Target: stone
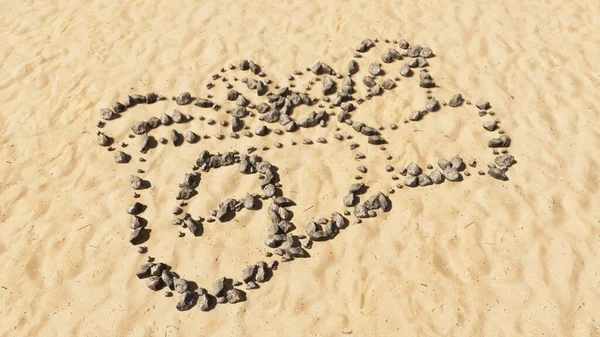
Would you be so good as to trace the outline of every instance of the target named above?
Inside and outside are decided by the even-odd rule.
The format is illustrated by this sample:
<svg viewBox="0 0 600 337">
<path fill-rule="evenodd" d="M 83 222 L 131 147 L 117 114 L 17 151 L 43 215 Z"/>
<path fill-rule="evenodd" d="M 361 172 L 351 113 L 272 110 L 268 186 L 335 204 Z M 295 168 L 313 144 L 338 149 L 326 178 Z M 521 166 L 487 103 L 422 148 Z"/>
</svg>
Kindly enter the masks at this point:
<svg viewBox="0 0 600 337">
<path fill-rule="evenodd" d="M 142 279 L 147 278 L 151 276 L 151 269 L 154 265 L 154 263 L 146 263 L 141 265 L 136 273 L 136 276 L 140 279 Z"/>
<path fill-rule="evenodd" d="M 262 189 L 265 196 L 269 198 L 275 196 L 276 190 L 275 186 L 272 184 L 266 184 Z"/>
<path fill-rule="evenodd" d="M 135 215 L 142 213 L 144 209 L 144 206 L 138 202 L 136 202 L 128 206 L 126 210 L 128 214 Z"/>
<path fill-rule="evenodd" d="M 115 101 L 112 106 L 112 110 L 113 109 L 115 113 L 120 113 L 125 111 L 126 109 L 125 105 L 117 101 Z"/>
<path fill-rule="evenodd" d="M 351 185 L 349 189 L 349 192 L 353 194 L 361 194 L 365 192 L 366 188 L 365 184 L 363 183 L 355 183 Z"/>
<path fill-rule="evenodd" d="M 351 193 L 350 193 L 344 197 L 343 200 L 343 204 L 347 207 L 351 207 L 355 205 L 357 203 L 358 199 L 355 194 Z"/>
<path fill-rule="evenodd" d="M 397 50 L 390 48 L 389 47 L 381 56 L 381 58 L 384 63 L 389 63 L 393 62 L 393 60 L 401 59 L 401 55 Z"/>
<path fill-rule="evenodd" d="M 268 134 L 269 129 L 264 125 L 262 125 L 255 129 L 255 134 L 259 136 L 264 136 Z"/>
<path fill-rule="evenodd" d="M 132 129 L 132 132 L 137 135 L 141 135 L 147 133 L 149 129 L 149 126 L 147 122 L 146 121 L 142 121 L 134 124 L 131 129 Z"/>
<path fill-rule="evenodd" d="M 160 118 L 156 117 L 152 117 L 148 119 L 147 123 L 150 129 L 155 129 L 161 125 L 161 121 Z"/>
<path fill-rule="evenodd" d="M 407 173 L 412 176 L 417 176 L 421 174 L 422 170 L 416 163 L 412 162 L 407 166 Z"/>
<path fill-rule="evenodd" d="M 450 160 L 451 167 L 456 170 L 460 170 L 464 169 L 465 166 L 463 160 L 457 155 L 453 157 Z"/>
<path fill-rule="evenodd" d="M 279 234 L 274 234 L 276 235 L 271 235 L 267 237 L 264 241 L 265 245 L 271 248 L 275 248 L 279 246 L 284 242 L 286 238 L 285 235 Z"/>
<path fill-rule="evenodd" d="M 488 171 L 488 174 L 494 178 L 499 180 L 506 181 L 508 180 L 508 178 L 503 170 L 495 167 L 490 167 Z"/>
<path fill-rule="evenodd" d="M 181 293 L 180 297 L 176 305 L 176 309 L 179 311 L 184 311 L 188 310 L 192 308 L 194 304 L 194 298 L 191 291 L 188 290 L 182 293 Z"/>
<path fill-rule="evenodd" d="M 404 183 L 406 186 L 412 187 L 416 187 L 418 185 L 419 181 L 418 177 L 416 176 L 407 176 L 409 177 L 405 178 Z"/>
<path fill-rule="evenodd" d="M 348 71 L 350 75 L 357 73 L 359 69 L 358 64 L 355 60 L 350 60 L 348 66 Z"/>
<path fill-rule="evenodd" d="M 267 262 L 261 261 L 256 264 L 256 270 L 255 279 L 256 281 L 261 283 L 266 282 L 269 276 L 270 270 L 266 263 Z"/>
<path fill-rule="evenodd" d="M 500 167 L 501 168 L 507 168 L 511 166 L 515 163 L 514 157 L 512 155 L 508 154 L 505 154 L 498 156 L 494 159 L 494 163 Z"/>
<path fill-rule="evenodd" d="M 324 74 L 331 75 L 333 72 L 333 70 L 326 64 L 322 62 L 317 62 L 311 69 L 311 72 L 312 70 L 313 74 L 318 75 Z"/>
<path fill-rule="evenodd" d="M 366 76 L 364 77 L 363 78 L 363 84 L 370 88 L 374 87 L 376 84 L 372 77 Z"/>
<path fill-rule="evenodd" d="M 384 138 L 380 136 L 376 135 L 374 135 L 368 137 L 368 143 L 374 145 L 378 145 L 385 144 L 386 142 Z"/>
<path fill-rule="evenodd" d="M 447 167 L 451 166 L 451 163 L 445 159 L 444 158 L 440 158 L 438 161 L 438 166 L 443 170 Z"/>
<path fill-rule="evenodd" d="M 188 218 L 184 220 L 184 223 L 187 227 L 190 232 L 194 235 L 196 235 L 198 232 L 199 227 L 198 223 L 194 220 L 190 218 Z"/>
<path fill-rule="evenodd" d="M 425 48 L 422 48 L 419 54 L 421 57 L 428 58 L 432 56 L 433 54 L 433 53 L 432 49 L 428 47 L 423 47 Z"/>
<path fill-rule="evenodd" d="M 130 222 L 130 228 L 132 229 L 136 229 L 142 227 L 141 219 L 135 215 L 131 215 Z"/>
<path fill-rule="evenodd" d="M 107 120 L 111 120 L 117 117 L 117 115 L 112 109 L 106 108 L 102 108 L 104 109 L 100 109 L 100 115 L 102 119 Z"/>
<path fill-rule="evenodd" d="M 247 267 L 242 271 L 242 281 L 246 283 L 248 283 L 254 280 L 254 276 L 255 276 L 257 270 L 257 266 L 255 265 L 251 265 Z"/>
<path fill-rule="evenodd" d="M 448 166 L 444 169 L 443 170 L 443 174 L 447 180 L 454 182 L 459 181 L 460 181 L 461 177 L 459 172 L 454 168 L 452 166 Z"/>
<path fill-rule="evenodd" d="M 492 148 L 509 147 L 511 142 L 511 140 L 509 136 L 503 135 L 497 138 L 493 138 L 488 141 L 488 147 Z"/>
<path fill-rule="evenodd" d="M 490 107 L 490 103 L 488 101 L 482 100 L 478 100 L 476 103 L 476 107 L 481 110 L 488 110 Z"/>
<path fill-rule="evenodd" d="M 323 80 L 323 85 L 322 92 L 324 95 L 328 95 L 334 92 L 335 92 L 335 88 L 336 84 L 331 77 L 327 76 L 325 76 Z"/>
<path fill-rule="evenodd" d="M 407 56 L 415 58 L 419 56 L 422 49 L 422 48 L 418 43 L 417 45 L 409 47 L 408 50 Z"/>
<path fill-rule="evenodd" d="M 158 291 L 164 288 L 164 283 L 161 278 L 162 277 L 156 276 L 150 276 L 146 281 L 146 283 L 147 287 L 154 291 Z"/>
<path fill-rule="evenodd" d="M 457 94 L 453 96 L 448 103 L 448 106 L 452 107 L 456 107 L 460 106 L 463 102 L 463 98 L 461 94 Z"/>
<path fill-rule="evenodd" d="M 192 98 L 189 92 L 185 92 L 183 93 L 182 93 L 176 97 L 174 97 L 174 99 L 178 105 L 186 105 L 192 102 Z"/>
<path fill-rule="evenodd" d="M 198 139 L 198 137 L 193 131 L 189 130 L 183 136 L 185 141 L 189 143 L 195 143 Z"/>
<path fill-rule="evenodd" d="M 483 128 L 491 132 L 496 130 L 497 128 L 497 121 L 491 120 L 489 121 L 485 121 L 483 124 Z"/>
<path fill-rule="evenodd" d="M 422 119 L 422 115 L 421 111 L 414 111 L 409 114 L 409 120 L 414 121 L 418 121 Z"/>
<path fill-rule="evenodd" d="M 211 101 L 207 99 L 201 98 L 199 98 L 195 100 L 194 105 L 195 105 L 202 108 L 206 108 L 215 107 L 214 103 Z"/>
<path fill-rule="evenodd" d="M 255 282 L 248 282 L 246 286 L 247 291 L 248 290 L 251 290 L 259 288 L 259 285 Z"/>
<path fill-rule="evenodd" d="M 443 183 L 444 179 L 444 177 L 441 172 L 437 169 L 434 169 L 429 175 L 429 176 L 434 184 L 439 184 Z"/>
<path fill-rule="evenodd" d="M 342 102 L 340 106 L 343 111 L 345 112 L 349 112 L 354 110 L 354 105 L 350 102 Z"/>
<path fill-rule="evenodd" d="M 173 286 L 175 291 L 181 294 L 187 291 L 188 289 L 188 284 L 186 280 L 181 278 L 174 278 L 173 281 Z"/>
<path fill-rule="evenodd" d="M 227 281 L 225 277 L 221 277 L 214 284 L 212 289 L 214 296 L 219 297 L 224 296 L 225 294 L 226 289 L 225 288 L 226 284 L 225 284 Z"/>
<path fill-rule="evenodd" d="M 396 85 L 393 79 L 387 79 L 383 82 L 382 86 L 385 90 L 389 90 L 393 89 Z"/>
<path fill-rule="evenodd" d="M 165 113 L 163 113 L 160 118 L 161 124 L 163 125 L 167 125 L 171 124 L 172 120 L 170 116 Z"/>
<path fill-rule="evenodd" d="M 354 215 L 358 218 L 367 218 L 369 217 L 367 208 L 365 206 L 361 205 L 357 205 L 354 209 Z"/>
<path fill-rule="evenodd" d="M 432 180 L 429 176 L 425 174 L 422 174 L 418 176 L 418 185 L 422 187 L 425 186 L 431 185 L 432 184 Z"/>
<path fill-rule="evenodd" d="M 374 76 L 380 75 L 382 72 L 381 68 L 381 64 L 374 62 L 369 65 L 369 70 L 368 68 L 369 73 L 373 75 Z"/>
<path fill-rule="evenodd" d="M 200 310 L 205 311 L 205 312 L 210 310 L 211 306 L 211 299 L 209 295 L 205 293 L 203 294 L 201 294 L 198 299 L 198 305 L 200 309 Z"/>
<path fill-rule="evenodd" d="M 401 49 L 408 49 L 410 46 L 408 42 L 404 39 L 403 39 L 398 42 L 400 50 Z"/>
<path fill-rule="evenodd" d="M 439 109 L 439 105 L 437 100 L 436 99 L 432 97 L 427 101 L 426 106 L 425 105 L 427 111 L 432 112 L 436 111 Z"/>
<path fill-rule="evenodd" d="M 402 66 L 399 71 L 400 75 L 404 77 L 409 77 L 412 75 L 412 71 L 409 66 L 410 65 L 406 64 Z"/>
<path fill-rule="evenodd" d="M 226 96 L 228 101 L 234 101 L 238 98 L 239 94 L 239 92 L 233 89 L 230 89 L 227 94 L 227 96 Z"/>
<path fill-rule="evenodd" d="M 375 45 L 371 39 L 364 39 L 360 44 L 355 47 L 356 51 L 359 52 L 363 53 L 367 51 L 372 47 Z"/>
</svg>

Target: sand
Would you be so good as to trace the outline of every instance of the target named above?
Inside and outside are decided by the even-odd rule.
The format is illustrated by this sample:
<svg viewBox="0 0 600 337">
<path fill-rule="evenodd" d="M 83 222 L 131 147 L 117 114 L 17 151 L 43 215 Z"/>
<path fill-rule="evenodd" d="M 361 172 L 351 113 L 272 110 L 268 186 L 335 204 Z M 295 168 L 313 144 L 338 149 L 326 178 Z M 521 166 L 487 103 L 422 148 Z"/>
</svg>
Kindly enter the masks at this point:
<svg viewBox="0 0 600 337">
<path fill-rule="evenodd" d="M 597 25 L 600 9 L 594 2 L 464 1 L 460 2 L 324 1 L 319 4 L 287 1 L 127 2 L 9 1 L 3 2 L 0 83 L 0 220 L 3 229 L 0 238 L 0 336 L 600 336 L 600 201 L 598 171 L 600 140 L 598 133 L 600 34 Z M 244 265 L 264 259 L 265 211 L 242 212 L 231 222 L 207 226 L 202 238 L 180 237 L 170 223 L 177 186 L 203 146 L 159 146 L 142 164 L 115 165 L 112 153 L 95 145 L 98 110 L 129 94 L 153 91 L 170 96 L 185 91 L 203 94 L 213 72 L 246 57 L 262 64 L 271 79 L 283 82 L 288 74 L 322 60 L 337 68 L 345 67 L 357 43 L 365 37 L 407 40 L 434 48 L 430 69 L 440 88 L 434 93 L 440 101 L 460 92 L 470 101 L 487 98 L 514 142 L 510 150 L 519 163 L 510 169 L 507 182 L 473 174 L 460 183 L 396 191 L 392 211 L 347 228 L 333 241 L 315 245 L 308 258 L 281 265 L 270 282 L 249 293 L 246 303 L 222 305 L 209 312 L 175 310 L 175 299 L 151 291 L 133 274 L 146 257 L 135 252 L 129 241 L 125 206 L 133 201 L 127 179 L 139 167 L 154 186 L 143 195 L 154 230 L 148 243 L 150 254 L 202 286 L 210 286 L 220 275 L 237 276 Z M 442 110 L 418 123 L 401 124 L 410 111 L 423 107 L 426 93 L 403 79 L 393 95 L 366 102 L 357 114 L 372 125 L 398 123 L 400 128 L 389 137 L 388 151 L 396 168 L 413 160 L 423 167 L 443 156 L 477 157 L 481 168 L 494 157 L 483 145 L 488 136 L 472 107 Z M 297 202 L 295 222 L 302 228 L 312 219 L 338 210 L 358 165 L 347 145 L 298 146 L 292 151 L 268 151 L 263 155 L 280 167 L 285 192 Z M 190 209 L 211 209 L 228 196 L 241 196 L 259 186 L 256 179 L 232 175 L 233 169 L 214 172 L 200 184 L 201 197 L 191 200 Z M 131 124 L 175 107 L 171 104 L 138 107 L 105 128 L 119 141 L 126 139 Z M 382 152 L 364 145 L 361 150 L 369 157 L 361 163 L 373 171 L 364 182 L 385 192 L 393 184 L 383 168 L 388 162 Z M 271 144 L 274 138 L 253 138 L 251 142 L 208 141 L 214 152 Z M 317 128 L 282 137 L 282 143 L 322 136 L 331 139 L 332 128 Z M 186 106 L 182 112 L 209 115 Z M 127 151 L 137 154 L 137 139 Z"/>
</svg>

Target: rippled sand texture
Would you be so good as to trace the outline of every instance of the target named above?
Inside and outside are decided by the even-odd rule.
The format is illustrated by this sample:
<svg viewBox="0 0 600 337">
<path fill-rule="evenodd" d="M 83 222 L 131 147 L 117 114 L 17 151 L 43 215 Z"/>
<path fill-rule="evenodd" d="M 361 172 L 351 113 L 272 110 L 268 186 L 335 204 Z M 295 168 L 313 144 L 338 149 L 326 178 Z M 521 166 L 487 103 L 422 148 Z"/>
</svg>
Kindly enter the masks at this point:
<svg viewBox="0 0 600 337">
<path fill-rule="evenodd" d="M 599 115 L 600 7 L 595 1 L 445 1 L 396 2 L 321 1 L 319 5 L 296 1 L 189 1 L 179 4 L 167 1 L 19 1 L 7 0 L 2 3 L 0 62 L 0 262 L 0 336 L 600 336 L 600 276 Z M 365 37 L 399 39 L 431 46 L 436 54 L 429 68 L 439 87 L 435 97 L 446 100 L 459 91 L 469 100 L 488 99 L 513 141 L 511 152 L 519 162 L 510 171 L 507 183 L 474 174 L 463 182 L 396 191 L 391 212 L 345 229 L 335 240 L 314 246 L 310 258 L 282 264 L 271 281 L 249 293 L 247 303 L 217 306 L 212 312 L 174 310 L 176 300 L 151 291 L 133 274 L 146 257 L 135 252 L 129 242 L 125 206 L 133 201 L 127 179 L 138 168 L 143 168 L 154 186 L 144 196 L 153 231 L 147 244 L 153 256 L 205 287 L 220 276 L 237 276 L 244 265 L 264 259 L 263 239 L 267 221 L 266 211 L 242 212 L 230 223 L 208 225 L 202 238 L 178 238 L 176 229 L 169 225 L 177 186 L 206 144 L 219 151 L 247 148 L 248 141 L 208 141 L 192 146 L 159 146 L 144 163 L 116 166 L 111 153 L 96 145 L 98 110 L 129 94 L 153 91 L 170 96 L 185 91 L 203 95 L 212 72 L 246 57 L 262 65 L 273 80 L 285 84 L 287 75 L 321 60 L 344 70 L 355 45 Z M 442 110 L 418 123 L 401 124 L 410 111 L 423 107 L 425 94 L 414 79 L 401 81 L 396 93 L 366 102 L 356 114 L 365 122 L 386 125 L 395 121 L 400 127 L 388 140 L 393 165 L 436 163 L 439 156 L 476 156 L 483 168 L 492 154 L 482 147 L 488 137 L 473 106 Z M 309 220 L 342 209 L 341 201 L 359 166 L 346 142 L 269 151 L 263 156 L 280 167 L 284 192 L 296 201 L 294 222 L 302 229 Z M 240 196 L 259 187 L 256 179 L 234 174 L 234 168 L 203 177 L 200 193 L 190 204 L 190 209 L 211 209 L 226 197 Z M 172 104 L 133 108 L 106 128 L 118 141 L 125 140 L 131 123 L 175 108 Z M 368 185 L 385 192 L 391 185 L 383 153 L 365 146 Z M 283 143 L 321 136 L 331 138 L 333 128 L 314 128 L 301 134 L 285 135 Z M 273 144 L 274 138 L 252 138 L 251 145 Z M 198 131 L 214 133 L 219 128 L 197 123 Z M 199 108 L 179 109 L 197 116 Z M 128 152 L 136 154 L 137 139 Z M 155 135 L 166 136 L 167 128 Z"/>
</svg>

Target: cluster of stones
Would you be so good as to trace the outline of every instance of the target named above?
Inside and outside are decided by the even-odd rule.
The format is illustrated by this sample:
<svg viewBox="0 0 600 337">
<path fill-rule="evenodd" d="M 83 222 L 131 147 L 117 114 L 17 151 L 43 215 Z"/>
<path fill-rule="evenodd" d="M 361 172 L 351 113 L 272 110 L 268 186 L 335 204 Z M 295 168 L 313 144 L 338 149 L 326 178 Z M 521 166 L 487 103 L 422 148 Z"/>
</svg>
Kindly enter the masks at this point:
<svg viewBox="0 0 600 337">
<path fill-rule="evenodd" d="M 315 76 L 303 92 L 294 89 L 294 80 L 305 74 L 298 70 L 288 77 L 290 85 L 282 87 L 273 85 L 259 65 L 250 60 L 242 60 L 238 66 L 241 71 L 247 71 L 260 78 L 245 77 L 240 80 L 249 90 L 255 91 L 259 100 L 255 103 L 238 91 L 223 74 L 215 73 L 206 87 L 209 91 L 221 81 L 227 90 L 225 105 L 230 104 L 235 106 L 225 110 L 231 119 L 218 121 L 221 127 L 231 126 L 230 138 L 275 135 L 318 126 L 327 127 L 330 117 L 337 115 L 338 125 L 348 125 L 354 131 L 367 138 L 369 144 L 380 145 L 380 150 L 385 150 L 386 141 L 381 134 L 382 126 L 377 129 L 352 118 L 352 113 L 366 100 L 394 89 L 402 77 L 411 77 L 415 69 L 419 68 L 419 87 L 427 89 L 425 108 L 408 114 L 409 121 L 420 121 L 426 114 L 441 109 L 440 103 L 430 93 L 437 86 L 427 69 L 433 50 L 419 45 L 411 46 L 406 40 L 394 41 L 398 48 L 388 48 L 381 56 L 381 61 L 368 64 L 368 75 L 361 79 L 367 90 L 365 97 L 354 97 L 356 84 L 353 78 L 360 66 L 357 60 L 374 47 L 378 40 L 365 39 L 356 48 L 356 55 L 349 61 L 345 76 L 322 61 L 306 68 L 306 72 Z M 278 255 L 283 262 L 309 256 L 306 249 L 311 249 L 314 241 L 328 241 L 349 225 L 347 217 L 353 213 L 349 209 L 342 214 L 334 212 L 328 217 L 309 222 L 305 229 L 306 235 L 295 234 L 296 227 L 292 222 L 293 212 L 288 208 L 295 205 L 293 201 L 282 196 L 277 167 L 252 152 L 258 150 L 250 145 L 242 156 L 238 151 L 212 154 L 207 150 L 202 151 L 196 160 L 192 172 L 185 175 L 175 198 L 180 204 L 172 210 L 175 217 L 172 224 L 186 228 L 195 236 L 202 236 L 203 222 L 228 221 L 243 209 L 256 210 L 262 208 L 259 199 L 272 200 L 267 209 L 271 220 L 264 243 L 271 250 L 266 253 L 267 257 Z M 260 283 L 268 281 L 277 267 L 277 261 L 259 262 L 243 269 L 240 282 L 223 276 L 214 283 L 211 293 L 182 278 L 163 263 L 155 263 L 151 257 L 137 271 L 138 278 L 145 279 L 149 288 L 156 291 L 166 288 L 165 296 L 173 296 L 173 290 L 181 295 L 175 308 L 187 311 L 197 303 L 201 310 L 207 311 L 219 303 L 236 303 L 246 299 L 246 293 L 238 287 L 246 283 L 246 290 L 257 289 Z M 217 209 L 208 211 L 209 216 L 195 218 L 182 209 L 197 193 L 202 173 L 236 164 L 241 174 L 259 174 L 261 192 L 249 193 L 239 199 L 229 198 L 219 203 Z M 448 160 L 442 159 L 438 161 L 439 168 L 425 174 L 415 162 L 398 172 L 405 176 L 404 185 L 412 187 L 440 184 L 445 180 L 460 181 L 466 165 L 458 155 Z M 155 139 L 149 134 L 153 129 L 174 124 L 186 124 L 195 118 L 175 110 L 171 113 L 137 122 L 131 128 L 130 138 L 140 137 L 139 151 L 144 154 L 159 144 L 169 143 L 166 138 Z M 361 204 L 359 197 L 367 191 L 367 186 L 361 182 L 350 185 L 349 194 L 343 198 L 343 206 L 351 208 L 358 224 L 363 219 L 377 216 L 377 209 L 387 213 L 393 206 L 388 196 L 381 192 L 372 195 Z M 507 180 L 506 172 L 515 162 L 514 157 L 506 152 L 511 140 L 498 128 L 499 120 L 484 121 L 483 127 L 488 131 L 500 133 L 498 137 L 489 140 L 488 147 L 494 148 L 495 160 L 488 165 L 488 174 L 496 179 Z M 168 99 L 153 92 L 146 95 L 130 95 L 122 102 L 114 102 L 111 108 L 101 109 L 98 127 L 103 128 L 106 121 L 117 119 L 121 113 L 139 104 L 151 104 Z M 148 239 L 147 220 L 140 216 L 147 207 L 139 202 L 135 202 L 127 207 L 127 213 L 131 215 L 129 240 L 139 253 L 147 253 L 147 248 L 140 245 Z M 203 98 L 194 97 L 187 91 L 171 98 L 179 106 L 192 104 L 198 107 L 219 111 L 222 105 L 213 101 L 210 94 Z M 182 133 L 172 128 L 167 135 L 173 145 L 178 146 L 184 143 L 194 144 L 211 136 L 198 134 L 191 130 Z M 129 180 L 136 199 L 141 191 L 150 187 L 150 182 L 137 175 L 132 175 Z M 383 79 L 385 66 L 405 58 L 406 62 L 398 70 L 399 77 Z M 319 108 L 298 119 L 293 116 L 293 109 L 301 105 Z M 98 144 L 113 150 L 114 139 L 98 130 Z M 494 116 L 487 101 L 477 101 L 480 117 Z M 115 162 L 124 164 L 131 162 L 131 155 L 119 150 L 114 153 Z M 255 116 L 263 123 L 252 132 L 243 120 Z M 464 101 L 460 93 L 441 106 L 459 107 Z M 320 99 L 310 95 L 311 86 L 321 81 Z M 334 133 L 333 138 L 340 141 L 345 139 L 340 133 Z M 226 136 L 218 132 L 213 137 L 221 141 Z M 358 152 L 355 157 L 358 161 L 367 157 Z M 325 144 L 327 139 L 320 137 L 315 142 Z M 208 119 L 205 124 L 216 125 L 216 120 Z M 350 144 L 351 151 L 360 146 L 354 142 Z M 366 174 L 367 168 L 361 165 L 357 169 Z M 282 129 L 267 126 L 277 122 Z M 389 129 L 395 130 L 399 127 L 393 122 Z M 468 164 L 475 168 L 476 162 L 473 158 Z M 303 144 L 313 144 L 312 140 L 304 139 Z M 395 169 L 388 164 L 386 171 L 391 172 Z M 283 144 L 275 142 L 275 148 L 282 148 Z M 234 70 L 236 66 L 229 64 L 229 70 Z"/>
</svg>

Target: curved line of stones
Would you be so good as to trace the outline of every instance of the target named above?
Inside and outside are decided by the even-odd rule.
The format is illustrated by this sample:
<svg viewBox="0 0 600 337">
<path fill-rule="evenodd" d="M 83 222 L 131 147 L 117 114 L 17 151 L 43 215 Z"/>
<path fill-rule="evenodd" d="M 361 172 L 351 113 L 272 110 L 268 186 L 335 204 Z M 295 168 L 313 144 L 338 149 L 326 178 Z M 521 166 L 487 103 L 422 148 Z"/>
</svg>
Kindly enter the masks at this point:
<svg viewBox="0 0 600 337">
<path fill-rule="evenodd" d="M 240 172 L 266 174 L 260 182 L 265 198 L 274 198 L 268 210 L 272 220 L 265 243 L 286 261 L 290 261 L 295 257 L 304 257 L 308 255 L 302 247 L 309 249 L 313 241 L 323 241 L 335 237 L 339 231 L 348 225 L 348 220 L 338 212 L 333 213 L 330 220 L 322 218 L 309 224 L 307 231 L 308 237 L 292 235 L 295 228 L 290 221 L 293 215 L 286 207 L 294 204 L 291 200 L 277 194 L 274 183 L 276 167 L 256 156 L 240 155 L 236 152 L 212 155 L 205 150 L 196 162 L 198 168 L 205 170 L 240 163 Z M 249 115 L 246 106 L 255 107 L 261 115 L 259 119 L 269 123 L 280 122 L 289 133 L 299 126 L 304 127 L 324 126 L 328 116 L 325 111 L 313 112 L 296 123 L 289 115 L 294 107 L 301 104 L 314 105 L 317 101 L 305 93 L 291 92 L 288 87 L 281 88 L 276 94 L 266 94 L 271 106 L 264 103 L 254 106 L 227 82 L 228 93 L 227 100 L 236 102 L 237 107 L 228 111 L 231 115 L 232 138 L 238 138 L 236 132 L 243 128 L 242 118 Z M 210 310 L 213 306 L 210 295 L 204 288 L 198 288 L 193 294 L 186 280 L 180 278 L 167 264 L 150 262 L 141 266 L 137 273 L 138 278 L 148 278 L 147 285 L 154 290 L 166 286 L 182 294 L 176 309 L 187 310 L 199 299 L 201 310 Z M 460 180 L 459 170 L 464 167 L 461 157 L 455 156 L 449 162 L 442 158 L 438 163 L 444 174 L 436 170 L 428 176 L 414 163 L 400 170 L 401 174 L 410 174 L 404 184 L 413 187 L 443 182 L 443 176 L 452 181 Z M 369 144 L 382 144 L 386 142 L 375 129 L 357 121 L 351 121 L 349 112 L 355 109 L 351 103 L 354 81 L 348 76 L 343 78 L 341 91 L 329 107 L 340 106 L 338 121 L 351 125 L 354 130 L 369 137 Z M 354 214 L 358 219 L 376 216 L 375 209 L 390 210 L 392 201 L 381 192 L 368 198 L 363 205 L 357 205 L 358 197 L 367 188 L 363 183 L 350 186 L 350 192 L 344 199 L 344 206 L 354 207 Z M 404 56 L 414 57 L 400 69 L 400 76 L 411 77 L 413 68 L 428 66 L 426 58 L 432 55 L 431 50 L 418 45 L 411 47 L 403 39 L 399 45 L 404 48 L 401 53 L 389 48 L 381 57 L 383 62 L 389 63 Z M 144 154 L 150 147 L 149 130 L 162 125 L 168 125 L 173 121 L 177 123 L 186 122 L 190 120 L 175 109 L 172 117 L 165 114 L 159 118 L 153 117 L 147 122 L 136 123 L 132 128 L 133 133 L 142 135 L 141 150 Z M 212 289 L 218 303 L 234 303 L 245 299 L 245 293 L 234 286 L 240 285 L 227 278 L 219 278 Z M 112 109 L 101 109 L 101 118 L 111 120 L 119 113 L 140 103 L 150 104 L 167 98 L 150 92 L 147 96 L 131 95 L 122 103 L 115 102 Z M 242 277 L 248 289 L 258 288 L 257 282 L 265 282 L 276 267 L 276 262 L 269 265 L 262 261 L 244 269 Z M 243 200 L 227 199 L 211 214 L 221 220 L 226 214 L 246 208 L 253 209 L 258 194 L 247 194 Z M 136 215 L 144 211 L 144 206 L 137 202 L 126 209 L 132 216 L 130 242 L 138 243 L 146 223 Z M 370 75 L 363 78 L 363 82 L 368 88 L 367 99 L 384 91 L 373 79 L 382 74 L 381 64 L 372 62 L 369 68 Z M 192 198 L 200 178 L 198 172 L 186 175 L 177 198 L 185 200 Z M 199 107 L 219 110 L 220 106 L 207 99 L 201 98 L 194 99 L 189 93 L 183 93 L 173 98 L 179 106 L 193 103 Z M 498 179 L 506 180 L 505 171 L 515 162 L 511 155 L 498 156 L 495 161 L 500 168 L 490 164 L 490 175 Z M 183 213 L 183 218 L 174 220 L 176 224 L 181 224 L 194 234 L 198 233 L 202 218 L 197 221 L 178 207 L 173 213 Z M 429 94 L 425 109 L 408 114 L 411 121 L 419 121 L 427 112 L 434 112 L 439 109 L 439 103 Z M 260 96 L 267 93 L 268 87 L 261 81 L 245 78 L 241 81 Z M 180 143 L 182 138 L 189 143 L 195 143 L 199 137 L 189 130 L 183 137 L 173 129 L 169 135 L 174 144 Z M 325 76 L 323 82 L 324 101 L 329 102 L 328 95 L 336 91 L 337 84 L 330 76 Z M 310 69 L 315 75 L 336 74 L 326 63 L 319 62 Z M 431 88 L 436 86 L 426 69 L 422 69 L 419 75 L 420 80 L 419 87 Z M 511 139 L 506 135 L 489 141 L 488 147 L 508 147 Z M 251 61 L 242 61 L 239 68 L 263 76 L 258 65 Z M 360 52 L 367 52 L 375 43 L 367 38 L 356 49 Z M 137 190 L 147 182 L 133 175 L 130 184 Z M 489 108 L 489 102 L 479 101 L 476 106 L 480 109 L 479 115 L 484 116 Z M 451 99 L 449 105 L 456 108 L 464 101 L 459 93 Z M 116 162 L 128 162 L 130 157 L 119 150 L 115 155 Z M 358 71 L 358 63 L 351 59 L 348 68 L 350 76 Z M 497 127 L 498 120 L 484 123 L 484 128 L 493 132 Z M 99 144 L 110 145 L 111 139 L 99 132 Z M 393 80 L 389 79 L 381 84 L 387 91 L 395 87 Z M 260 136 L 268 134 L 269 130 L 264 125 L 256 129 L 256 134 Z M 220 75 L 214 74 L 213 80 L 219 79 Z M 356 103 L 361 104 L 364 99 L 358 98 Z M 208 83 L 207 88 L 212 88 L 214 84 Z M 297 70 L 294 75 L 302 75 Z M 333 137 L 341 141 L 337 134 Z M 398 127 L 392 124 L 391 129 Z"/>
</svg>

